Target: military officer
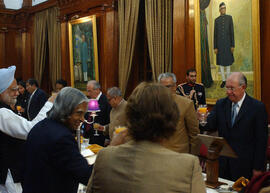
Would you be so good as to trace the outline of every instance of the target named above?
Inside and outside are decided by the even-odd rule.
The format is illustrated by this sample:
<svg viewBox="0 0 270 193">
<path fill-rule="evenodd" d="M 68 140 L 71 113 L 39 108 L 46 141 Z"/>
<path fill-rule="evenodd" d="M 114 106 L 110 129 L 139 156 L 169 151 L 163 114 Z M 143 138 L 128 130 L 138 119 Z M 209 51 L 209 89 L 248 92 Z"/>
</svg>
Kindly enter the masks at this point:
<svg viewBox="0 0 270 193">
<path fill-rule="evenodd" d="M 226 68 L 226 72 L 227 78 L 230 74 L 230 67 L 233 63 L 234 62 L 234 58 L 233 54 L 235 46 L 234 37 L 234 32 L 233 21 L 232 16 L 226 14 L 226 6 L 224 2 L 220 3 L 219 8 L 220 16 L 215 19 L 214 28 L 214 51 L 216 55 L 216 62 L 220 67 L 221 74 L 222 78 L 222 82 L 220 86 L 222 89 L 225 85 L 225 79 L 226 81 L 224 70 L 225 66 Z"/>
<path fill-rule="evenodd" d="M 205 89 L 202 83 L 196 83 L 196 70 L 194 69 L 189 69 L 188 71 L 187 69 L 186 76 L 187 82 L 185 83 L 183 83 L 177 86 L 177 91 L 176 89 L 177 94 L 179 94 L 188 98 L 194 101 L 194 105 L 196 110 L 199 104 L 206 104 L 205 95 Z"/>
</svg>

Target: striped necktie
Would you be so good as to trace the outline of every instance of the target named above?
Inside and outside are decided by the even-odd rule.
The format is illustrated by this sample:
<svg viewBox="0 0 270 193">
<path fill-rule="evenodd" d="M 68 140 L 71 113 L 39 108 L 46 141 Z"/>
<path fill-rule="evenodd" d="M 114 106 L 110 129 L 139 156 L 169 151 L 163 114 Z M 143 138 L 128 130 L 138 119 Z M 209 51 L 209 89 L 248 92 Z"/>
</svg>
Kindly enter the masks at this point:
<svg viewBox="0 0 270 193">
<path fill-rule="evenodd" d="M 233 127 L 235 120 L 235 119 L 237 115 L 237 111 L 238 103 L 234 103 L 232 108 L 231 119 L 231 126 Z"/>
</svg>

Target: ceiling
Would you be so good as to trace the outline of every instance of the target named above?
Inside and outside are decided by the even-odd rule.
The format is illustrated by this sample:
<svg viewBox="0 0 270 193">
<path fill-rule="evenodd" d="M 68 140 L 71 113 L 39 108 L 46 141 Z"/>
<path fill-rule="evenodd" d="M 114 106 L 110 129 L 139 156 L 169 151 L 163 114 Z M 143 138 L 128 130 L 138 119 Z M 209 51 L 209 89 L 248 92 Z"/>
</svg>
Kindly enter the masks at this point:
<svg viewBox="0 0 270 193">
<path fill-rule="evenodd" d="M 21 8 L 23 3 L 23 0 L 4 0 L 5 7 L 8 9 L 14 9 L 16 10 Z M 48 0 L 32 0 L 32 6 L 34 6 L 40 3 L 47 1 Z"/>
</svg>

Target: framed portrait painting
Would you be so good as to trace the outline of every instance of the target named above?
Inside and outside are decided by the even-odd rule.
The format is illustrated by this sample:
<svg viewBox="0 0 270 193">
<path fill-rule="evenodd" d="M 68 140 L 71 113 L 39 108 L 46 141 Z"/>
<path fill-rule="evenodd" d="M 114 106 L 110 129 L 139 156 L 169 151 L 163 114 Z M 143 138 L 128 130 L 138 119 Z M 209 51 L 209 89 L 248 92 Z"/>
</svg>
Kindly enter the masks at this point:
<svg viewBox="0 0 270 193">
<path fill-rule="evenodd" d="M 70 59 L 71 85 L 71 86 L 79 89 L 85 92 L 86 86 L 87 81 L 92 80 L 99 80 L 98 59 L 97 39 L 96 24 L 96 19 L 95 15 L 81 18 L 73 20 L 69 22 L 69 37 Z"/>
<path fill-rule="evenodd" d="M 249 95 L 260 100 L 261 95 L 260 62 L 260 35 L 259 12 L 259 0 L 194 0 L 195 34 L 195 47 L 196 63 L 197 77 L 198 81 L 203 83 L 205 87 L 207 104 L 215 104 L 216 100 L 226 96 L 226 92 L 225 81 L 231 72 L 241 72 L 247 77 L 248 85 L 246 91 Z"/>
</svg>

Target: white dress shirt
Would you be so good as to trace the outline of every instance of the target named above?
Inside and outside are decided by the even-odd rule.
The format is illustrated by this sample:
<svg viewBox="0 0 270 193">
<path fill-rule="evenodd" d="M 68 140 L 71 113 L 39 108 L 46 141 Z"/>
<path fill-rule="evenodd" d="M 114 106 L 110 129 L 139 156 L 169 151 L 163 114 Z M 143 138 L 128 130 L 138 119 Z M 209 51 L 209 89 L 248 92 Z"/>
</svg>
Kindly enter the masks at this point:
<svg viewBox="0 0 270 193">
<path fill-rule="evenodd" d="M 238 106 L 237 105 L 236 109 L 237 115 L 239 112 L 241 107 L 246 95 L 246 93 L 244 93 L 243 97 L 237 102 Z M 235 103 L 232 103 L 232 108 L 233 108 L 233 104 Z M 234 109 L 232 109 L 232 110 L 233 110 Z"/>
<path fill-rule="evenodd" d="M 28 121 L 28 120 L 16 114 L 12 111 L 6 108 L 0 108 L 0 130 L 4 133 L 13 137 L 20 139 L 26 140 L 28 134 L 34 125 L 45 118 L 46 118 L 46 113 L 52 108 L 53 104 L 52 102 L 47 101 L 36 117 L 32 121 Z"/>
</svg>

